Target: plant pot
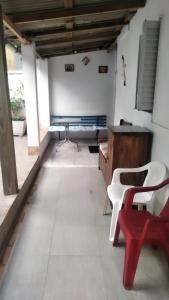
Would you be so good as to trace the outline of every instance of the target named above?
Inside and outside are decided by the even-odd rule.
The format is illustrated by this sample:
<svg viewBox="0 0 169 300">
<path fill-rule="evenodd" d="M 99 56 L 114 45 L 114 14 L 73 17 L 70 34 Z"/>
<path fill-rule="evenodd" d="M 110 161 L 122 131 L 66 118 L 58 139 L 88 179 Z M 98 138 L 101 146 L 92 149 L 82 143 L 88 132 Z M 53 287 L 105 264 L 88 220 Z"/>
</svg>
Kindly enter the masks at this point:
<svg viewBox="0 0 169 300">
<path fill-rule="evenodd" d="M 12 120 L 13 131 L 13 135 L 19 136 L 23 136 L 25 134 L 26 130 L 26 120 L 22 120 L 21 122 L 21 120 L 17 120 L 17 121 Z"/>
</svg>

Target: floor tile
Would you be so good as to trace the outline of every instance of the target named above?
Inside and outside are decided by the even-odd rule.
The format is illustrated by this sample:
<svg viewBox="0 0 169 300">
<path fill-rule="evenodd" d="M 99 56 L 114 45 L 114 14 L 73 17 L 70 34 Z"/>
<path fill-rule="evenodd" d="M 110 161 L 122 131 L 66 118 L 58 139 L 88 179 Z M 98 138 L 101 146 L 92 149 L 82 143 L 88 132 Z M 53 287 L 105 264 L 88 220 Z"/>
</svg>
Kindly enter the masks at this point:
<svg viewBox="0 0 169 300">
<path fill-rule="evenodd" d="M 95 257 L 77 257 L 71 256 L 67 257 L 61 256 L 52 256 L 50 259 L 48 270 L 47 282 L 45 290 L 44 299 L 42 300 L 73 300 L 77 299 L 84 300 L 101 300 L 106 299 L 102 272 L 99 259 Z"/>
<path fill-rule="evenodd" d="M 18 300 L 22 299 L 27 300 L 40 300 L 43 296 L 44 288 L 46 277 L 48 261 L 48 255 L 42 255 L 40 256 L 35 254 L 34 256 L 30 255 L 30 257 L 24 256 L 17 256 L 17 258 L 12 258 L 9 268 L 6 272 L 6 279 L 1 283 L 0 298 L 2 300 Z"/>
<path fill-rule="evenodd" d="M 159 252 L 155 253 L 151 248 L 143 248 L 139 261 L 135 278 L 134 283 L 133 289 L 130 291 L 125 290 L 122 283 L 123 272 L 124 262 L 124 256 L 125 252 L 124 243 L 122 243 L 120 247 L 116 247 L 112 248 L 112 257 L 102 256 L 101 261 L 106 292 L 107 294 L 107 300 L 113 300 L 111 299 L 120 300 L 153 300 L 162 299 L 167 300 L 169 297 L 169 279 L 168 275 L 169 273 L 167 264 L 165 259 L 161 256 Z"/>
<path fill-rule="evenodd" d="M 54 222 L 54 214 L 44 213 L 44 211 L 38 208 L 30 208 L 27 215 L 24 219 L 23 224 L 16 242 L 14 246 L 12 257 L 10 259 L 5 273 L 1 282 L 0 297 L 1 300 L 16 300 L 20 299 L 29 300 L 38 300 L 42 299 L 43 292 L 45 283 L 48 263 L 51 240 Z"/>
<path fill-rule="evenodd" d="M 83 225 L 80 224 L 75 221 L 70 223 L 65 221 L 66 222 L 60 223 L 61 222 L 56 222 L 53 234 L 53 237 L 51 247 L 51 255 L 85 255 L 98 256 L 99 254 L 99 247 L 96 232 L 95 226 Z"/>
</svg>

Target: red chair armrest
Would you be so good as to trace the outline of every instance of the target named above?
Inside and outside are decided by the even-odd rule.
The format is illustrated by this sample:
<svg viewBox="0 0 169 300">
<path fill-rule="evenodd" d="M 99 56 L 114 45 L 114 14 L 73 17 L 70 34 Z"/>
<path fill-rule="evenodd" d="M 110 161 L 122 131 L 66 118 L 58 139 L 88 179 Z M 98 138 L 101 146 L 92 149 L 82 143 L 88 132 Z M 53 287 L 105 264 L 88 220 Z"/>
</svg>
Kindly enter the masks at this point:
<svg viewBox="0 0 169 300">
<path fill-rule="evenodd" d="M 136 193 L 141 193 L 153 191 L 157 190 L 162 188 L 168 184 L 169 184 L 169 178 L 165 180 L 161 183 L 157 185 L 148 187 L 134 187 L 129 189 L 125 192 L 124 201 L 125 204 L 124 209 L 130 209 L 132 206 L 134 197 Z"/>
</svg>

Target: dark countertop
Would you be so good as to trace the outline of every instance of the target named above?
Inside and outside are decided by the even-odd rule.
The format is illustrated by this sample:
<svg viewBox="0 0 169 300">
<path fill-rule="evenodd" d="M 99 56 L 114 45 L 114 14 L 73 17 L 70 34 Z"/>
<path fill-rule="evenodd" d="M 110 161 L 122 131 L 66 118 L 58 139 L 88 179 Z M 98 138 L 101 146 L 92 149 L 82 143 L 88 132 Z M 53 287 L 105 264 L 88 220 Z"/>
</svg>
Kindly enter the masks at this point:
<svg viewBox="0 0 169 300">
<path fill-rule="evenodd" d="M 114 133 L 152 133 L 151 131 L 144 127 L 136 126 L 123 125 L 121 126 L 113 126 L 109 127 L 112 131 Z"/>
</svg>

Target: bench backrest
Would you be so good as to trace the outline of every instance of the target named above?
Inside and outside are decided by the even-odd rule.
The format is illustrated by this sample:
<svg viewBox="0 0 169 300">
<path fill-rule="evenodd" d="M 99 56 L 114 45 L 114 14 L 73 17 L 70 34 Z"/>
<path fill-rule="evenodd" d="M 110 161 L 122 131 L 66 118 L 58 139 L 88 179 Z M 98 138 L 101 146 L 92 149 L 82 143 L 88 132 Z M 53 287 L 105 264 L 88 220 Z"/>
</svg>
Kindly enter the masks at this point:
<svg viewBox="0 0 169 300">
<path fill-rule="evenodd" d="M 51 115 L 50 117 L 50 121 L 51 125 L 57 125 L 55 124 L 61 123 L 67 120 L 74 121 L 76 122 L 76 126 L 93 126 L 106 127 L 107 125 L 107 116 L 105 115 L 101 115 L 83 116 L 65 116 Z"/>
</svg>

